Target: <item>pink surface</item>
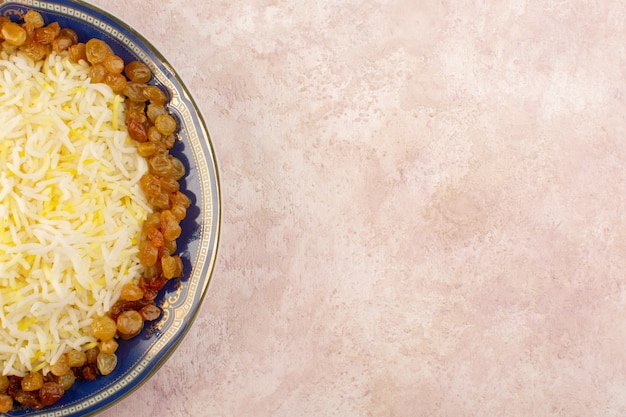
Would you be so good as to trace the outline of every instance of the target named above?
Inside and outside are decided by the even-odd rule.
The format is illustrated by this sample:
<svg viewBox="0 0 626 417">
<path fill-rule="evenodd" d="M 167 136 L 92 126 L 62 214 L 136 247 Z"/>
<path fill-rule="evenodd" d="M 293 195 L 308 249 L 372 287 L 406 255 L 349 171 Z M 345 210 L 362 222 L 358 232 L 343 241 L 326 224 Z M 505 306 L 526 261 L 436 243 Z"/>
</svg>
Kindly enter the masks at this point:
<svg viewBox="0 0 626 417">
<path fill-rule="evenodd" d="M 148 383 L 102 416 L 316 416 L 481 416 L 626 416 L 626 210 L 626 69 L 626 8 L 619 2 L 490 1 L 462 2 L 284 0 L 220 1 L 163 0 L 157 3 L 135 0 L 92 0 L 131 24 L 161 50 L 189 87 L 205 116 L 220 162 L 224 217 L 219 257 L 208 296 L 191 331 L 173 356 Z"/>
</svg>

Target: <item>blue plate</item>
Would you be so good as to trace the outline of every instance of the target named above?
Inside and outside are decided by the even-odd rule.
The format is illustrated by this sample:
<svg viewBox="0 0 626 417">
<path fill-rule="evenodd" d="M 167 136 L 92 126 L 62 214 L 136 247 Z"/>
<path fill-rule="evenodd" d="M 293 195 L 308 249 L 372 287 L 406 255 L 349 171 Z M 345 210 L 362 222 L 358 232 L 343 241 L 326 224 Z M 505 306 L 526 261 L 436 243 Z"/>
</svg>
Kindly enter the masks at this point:
<svg viewBox="0 0 626 417">
<path fill-rule="evenodd" d="M 117 352 L 119 360 L 116 370 L 110 375 L 98 377 L 97 381 L 77 381 L 57 404 L 38 410 L 20 408 L 10 412 L 8 416 L 85 416 L 95 414 L 112 405 L 130 393 L 153 375 L 173 352 L 190 327 L 206 293 L 216 259 L 221 217 L 221 204 L 217 164 L 209 135 L 201 115 L 189 92 L 175 72 L 160 53 L 143 37 L 118 18 L 89 4 L 79 1 L 0 0 L 0 14 L 18 21 L 29 8 L 41 12 L 47 25 L 53 21 L 76 31 L 82 43 L 93 37 L 105 40 L 124 61 L 139 60 L 151 67 L 153 75 L 151 83 L 163 88 L 169 93 L 169 109 L 180 124 L 180 139 L 171 152 L 186 165 L 187 175 L 181 181 L 181 188 L 193 201 L 182 224 L 183 233 L 176 243 L 185 267 L 185 275 L 180 281 L 168 283 L 157 299 L 157 304 L 164 310 L 161 318 L 147 326 L 140 335 L 128 341 L 122 341 Z"/>
</svg>

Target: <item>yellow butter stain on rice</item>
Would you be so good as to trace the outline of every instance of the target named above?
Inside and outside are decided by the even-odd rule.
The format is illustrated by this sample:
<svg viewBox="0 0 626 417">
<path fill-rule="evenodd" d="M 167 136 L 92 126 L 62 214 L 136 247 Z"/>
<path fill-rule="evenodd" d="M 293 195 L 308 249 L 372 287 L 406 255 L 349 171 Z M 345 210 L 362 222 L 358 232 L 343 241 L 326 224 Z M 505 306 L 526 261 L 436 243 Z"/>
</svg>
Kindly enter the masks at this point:
<svg viewBox="0 0 626 417">
<path fill-rule="evenodd" d="M 45 90 L 52 94 L 56 93 L 55 92 L 55 89 L 48 83 L 46 82 L 42 82 L 41 85 Z"/>
<path fill-rule="evenodd" d="M 73 203 L 69 202 L 69 203 L 64 204 L 61 209 L 64 212 L 71 214 L 75 214 L 77 213 L 75 205 Z"/>
<path fill-rule="evenodd" d="M 70 139 L 77 139 L 80 141 L 85 141 L 89 140 L 87 138 L 84 134 L 79 131 L 74 129 L 70 129 L 69 134 Z"/>
<path fill-rule="evenodd" d="M 65 147 L 62 147 L 59 151 L 59 161 L 62 162 L 73 162 L 77 161 L 80 157 L 80 153 L 75 151 L 73 151 Z M 71 132 L 69 135 L 72 136 Z"/>
<path fill-rule="evenodd" d="M 112 119 L 111 124 L 113 129 L 116 130 L 118 129 L 118 116 L 120 108 L 121 98 L 119 95 L 116 95 L 113 100 L 112 111 Z"/>
<path fill-rule="evenodd" d="M 25 331 L 29 329 L 31 325 L 32 325 L 38 322 L 38 318 L 36 317 L 25 317 L 17 323 L 19 331 Z"/>
<path fill-rule="evenodd" d="M 93 223 L 97 226 L 103 226 L 105 222 L 104 219 L 104 215 L 103 217 L 102 211 L 99 210 L 94 213 Z"/>
<path fill-rule="evenodd" d="M 27 254 L 29 255 L 24 256 L 24 263 L 28 266 L 24 268 L 27 272 L 31 270 L 36 267 L 37 256 L 32 254 Z"/>
</svg>

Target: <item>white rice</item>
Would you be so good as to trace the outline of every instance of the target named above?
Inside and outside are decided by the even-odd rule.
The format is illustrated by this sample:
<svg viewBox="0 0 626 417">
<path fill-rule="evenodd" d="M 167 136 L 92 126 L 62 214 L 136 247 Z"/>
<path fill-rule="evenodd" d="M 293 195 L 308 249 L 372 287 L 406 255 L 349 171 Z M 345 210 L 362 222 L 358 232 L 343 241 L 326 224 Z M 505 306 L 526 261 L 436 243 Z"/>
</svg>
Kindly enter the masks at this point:
<svg viewBox="0 0 626 417">
<path fill-rule="evenodd" d="M 147 163 L 138 154 L 123 122 L 123 100 L 106 85 L 89 83 L 87 64 L 75 64 L 65 56 L 53 54 L 44 62 L 35 62 L 21 53 L 0 52 L 0 372 L 6 375 L 24 375 L 33 369 L 45 371 L 64 351 L 83 348 L 96 340 L 90 335 L 89 325 L 94 317 L 104 315 L 119 297 L 122 286 L 140 275 L 143 269 L 138 261 L 138 239 L 143 219 L 151 211 L 139 186 L 139 179 L 147 170 Z"/>
</svg>

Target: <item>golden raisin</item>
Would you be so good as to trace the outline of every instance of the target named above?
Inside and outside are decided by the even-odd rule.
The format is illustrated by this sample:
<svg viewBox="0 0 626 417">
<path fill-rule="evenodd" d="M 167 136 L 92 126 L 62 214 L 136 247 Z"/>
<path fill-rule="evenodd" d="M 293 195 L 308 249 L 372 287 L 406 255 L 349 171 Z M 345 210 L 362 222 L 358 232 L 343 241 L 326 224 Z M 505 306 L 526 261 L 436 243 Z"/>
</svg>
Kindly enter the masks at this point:
<svg viewBox="0 0 626 417">
<path fill-rule="evenodd" d="M 119 346 L 119 344 L 114 338 L 107 341 L 104 341 L 100 343 L 100 352 L 106 354 L 111 354 L 115 353 Z"/>
<path fill-rule="evenodd" d="M 161 190 L 162 190 L 169 193 L 175 192 L 179 190 L 180 184 L 178 181 L 170 177 L 162 177 L 158 180 L 160 181 L 160 186 Z"/>
<path fill-rule="evenodd" d="M 157 104 L 151 103 L 147 106 L 147 110 L 146 112 L 149 119 L 154 123 L 154 122 L 159 115 L 163 114 L 167 114 L 167 112 L 165 108 L 162 104 Z"/>
<path fill-rule="evenodd" d="M 31 40 L 27 40 L 27 42 L 21 47 L 21 51 L 34 60 L 41 60 L 45 58 L 48 53 L 49 47 L 45 45 L 35 42 Z"/>
<path fill-rule="evenodd" d="M 161 309 L 157 306 L 154 304 L 148 304 L 140 309 L 139 312 L 141 315 L 144 321 L 152 321 L 157 319 L 161 314 Z"/>
<path fill-rule="evenodd" d="M 87 61 L 86 50 L 86 45 L 83 43 L 79 43 L 72 45 L 68 50 L 70 59 L 74 62 L 78 63 L 81 60 Z"/>
<path fill-rule="evenodd" d="M 176 121 L 171 115 L 167 114 L 162 114 L 157 116 L 154 122 L 156 127 L 161 133 L 165 135 L 169 135 L 175 132 L 178 126 Z"/>
<path fill-rule="evenodd" d="M 165 242 L 162 234 L 161 231 L 155 228 L 151 228 L 147 230 L 147 236 L 153 246 L 158 249 L 162 248 L 164 246 Z"/>
<path fill-rule="evenodd" d="M 0 394 L 0 413 L 7 413 L 12 410 L 13 406 L 13 399 L 10 395 L 6 394 Z"/>
<path fill-rule="evenodd" d="M 80 350 L 70 350 L 67 354 L 68 362 L 69 366 L 73 368 L 74 367 L 80 367 L 84 365 L 86 361 L 86 353 Z"/>
<path fill-rule="evenodd" d="M 124 71 L 129 80 L 135 83 L 146 83 L 150 80 L 151 76 L 151 72 L 147 65 L 141 62 L 137 61 L 133 61 L 127 64 Z"/>
<path fill-rule="evenodd" d="M 144 292 L 137 284 L 130 282 L 122 287 L 120 296 L 122 300 L 129 301 L 135 301 L 139 300 L 143 298 Z"/>
<path fill-rule="evenodd" d="M 186 208 L 181 205 L 177 204 L 173 204 L 170 210 L 173 214 L 175 218 L 179 221 L 183 220 L 186 216 Z"/>
<path fill-rule="evenodd" d="M 174 134 L 169 134 L 171 135 L 165 135 L 163 139 L 163 143 L 167 149 L 169 149 L 173 147 L 175 143 L 176 138 L 175 138 Z M 171 159 L 171 154 L 170 157 Z"/>
<path fill-rule="evenodd" d="M 174 278 L 180 276 L 182 273 L 182 261 L 179 256 L 174 256 L 166 255 L 161 258 L 161 264 L 164 277 L 168 279 Z"/>
<path fill-rule="evenodd" d="M 170 196 L 170 198 L 172 205 L 180 204 L 181 205 L 186 208 L 189 208 L 191 204 L 191 201 L 187 195 L 180 191 L 177 191 Z"/>
<path fill-rule="evenodd" d="M 89 40 L 86 44 L 86 56 L 88 61 L 92 64 L 97 64 L 103 62 L 107 57 L 113 53 L 109 45 L 103 41 L 98 39 L 93 38 Z"/>
<path fill-rule="evenodd" d="M 58 53 L 66 50 L 72 46 L 73 44 L 73 40 L 66 36 L 60 36 L 58 37 L 52 41 L 52 49 L 53 51 Z"/>
<path fill-rule="evenodd" d="M 104 79 L 104 83 L 108 85 L 114 92 L 119 93 L 123 90 L 127 83 L 126 78 L 122 74 L 116 73 L 107 73 Z"/>
<path fill-rule="evenodd" d="M 65 391 L 69 390 L 73 385 L 75 381 L 75 376 L 74 372 L 69 372 L 65 374 L 56 378 L 56 382 L 58 382 L 61 387 Z"/>
<path fill-rule="evenodd" d="M 145 158 L 149 157 L 153 155 L 157 152 L 159 148 L 158 147 L 155 143 L 149 142 L 142 142 L 144 143 L 139 143 L 137 147 L 137 151 L 139 155 Z"/>
<path fill-rule="evenodd" d="M 6 391 L 9 386 L 10 383 L 8 377 L 0 374 L 0 392 L 2 392 Z"/>
<path fill-rule="evenodd" d="M 184 177 L 186 170 L 184 164 L 177 158 L 170 155 L 170 159 L 172 164 L 172 170 L 171 174 L 172 178 L 178 181 L 179 180 L 183 177 Z"/>
<path fill-rule="evenodd" d="M 96 338 L 102 340 L 108 340 L 112 339 L 115 335 L 117 328 L 116 324 L 114 320 L 107 316 L 103 316 L 94 318 L 91 324 L 92 335 Z"/>
<path fill-rule="evenodd" d="M 124 69 L 124 62 L 122 58 L 114 54 L 108 56 L 104 59 L 103 64 L 107 71 L 114 74 L 121 74 Z"/>
<path fill-rule="evenodd" d="M 60 26 L 57 22 L 53 22 L 47 26 L 39 28 L 34 31 L 33 37 L 34 41 L 44 45 L 47 45 L 52 43 L 54 39 L 58 37 L 60 33 Z"/>
<path fill-rule="evenodd" d="M 179 257 L 181 256 L 175 255 L 174 258 L 176 262 L 176 269 L 175 276 L 178 277 L 182 276 L 183 272 L 184 269 L 182 259 Z"/>
<path fill-rule="evenodd" d="M 157 176 L 166 177 L 170 175 L 172 171 L 172 163 L 168 156 L 165 152 L 161 152 L 154 155 L 148 159 L 148 163 L 149 171 Z"/>
<path fill-rule="evenodd" d="M 159 88 L 155 86 L 147 85 L 142 91 L 143 96 L 152 103 L 159 105 L 163 105 L 167 101 L 167 97 L 163 91 Z"/>
<path fill-rule="evenodd" d="M 143 229 L 147 231 L 148 229 L 152 227 L 156 228 L 160 228 L 160 214 L 158 213 L 152 213 L 145 219 L 143 225 Z M 160 187 L 159 183 L 158 178 L 156 178 L 156 182 L 158 187 Z M 146 174 L 149 175 L 151 174 Z"/>
<path fill-rule="evenodd" d="M 101 83 L 105 81 L 105 77 L 107 76 L 107 72 L 106 70 L 103 66 L 99 64 L 94 64 L 96 65 L 92 65 L 89 69 L 89 76 L 92 83 Z"/>
<path fill-rule="evenodd" d="M 161 192 L 160 194 L 150 197 L 147 198 L 148 201 L 153 208 L 161 210 L 169 209 L 170 207 L 170 202 L 168 193 L 164 192 Z"/>
<path fill-rule="evenodd" d="M 140 180 L 140 184 L 141 188 L 148 197 L 160 194 L 161 192 L 161 183 L 159 177 L 153 174 L 147 173 L 142 176 Z M 144 224 L 145 227 L 148 220 L 152 219 L 152 222 L 157 224 L 156 228 L 161 223 L 156 223 L 156 220 L 151 215 Z"/>
<path fill-rule="evenodd" d="M 45 23 L 43 18 L 41 14 L 40 13 L 33 10 L 28 10 L 24 16 L 23 19 L 24 23 L 30 24 L 35 29 L 37 29 L 43 27 Z"/>
<path fill-rule="evenodd" d="M 24 22 L 26 23 L 21 24 L 21 27 L 26 31 L 27 37 L 27 43 L 29 40 L 33 40 L 33 36 L 36 28 L 34 27 L 32 23 Z"/>
<path fill-rule="evenodd" d="M 161 223 L 161 231 L 166 241 L 171 241 L 177 239 L 180 235 L 182 231 L 178 221 L 174 215 L 170 210 L 163 210 L 160 215 Z"/>
<path fill-rule="evenodd" d="M 19 25 L 13 22 L 9 22 L 2 25 L 1 33 L 6 42 L 10 45 L 16 46 L 20 46 L 25 43 L 27 38 L 27 34 L 25 30 Z"/>
<path fill-rule="evenodd" d="M 64 354 L 59 357 L 59 358 L 55 363 L 50 365 L 50 370 L 52 374 L 56 376 L 60 376 L 66 374 L 70 369 L 68 358 L 65 354 Z"/>
<path fill-rule="evenodd" d="M 97 357 L 97 367 L 99 372 L 103 375 L 107 375 L 111 373 L 115 368 L 117 364 L 117 356 L 114 354 L 109 354 L 99 353 Z"/>
<path fill-rule="evenodd" d="M 137 123 L 141 123 L 144 127 L 147 134 L 147 129 L 150 125 L 146 115 L 143 111 L 139 109 L 139 106 L 135 107 L 130 105 L 126 112 L 126 122 L 128 125 L 128 121 L 132 119 L 136 121 Z"/>
<path fill-rule="evenodd" d="M 34 391 L 38 390 L 42 387 L 43 383 L 43 375 L 39 372 L 31 372 L 23 378 L 21 382 L 21 386 L 22 390 L 27 391 Z"/>
<path fill-rule="evenodd" d="M 158 259 L 158 249 L 153 246 L 150 241 L 145 241 L 140 243 L 138 257 L 141 264 L 145 266 L 151 266 L 155 265 Z"/>
<path fill-rule="evenodd" d="M 145 88 L 145 84 L 138 83 L 131 80 L 132 81 L 128 82 L 124 90 L 123 89 L 123 94 L 131 100 L 133 101 L 142 102 L 142 103 L 146 101 L 145 97 L 143 95 L 143 89 Z"/>
<path fill-rule="evenodd" d="M 123 339 L 131 338 L 136 335 L 142 330 L 143 326 L 143 319 L 140 313 L 134 310 L 123 311 L 118 317 L 117 320 L 117 328 L 120 335 Z"/>
<path fill-rule="evenodd" d="M 169 254 L 172 255 L 176 252 L 177 247 L 176 240 L 171 241 L 165 242 L 164 249 L 166 249 Z"/>
<path fill-rule="evenodd" d="M 145 113 L 146 103 L 144 102 L 139 102 L 128 99 L 126 101 L 127 105 L 126 107 L 127 111 L 127 115 L 126 120 L 133 118 L 145 125 L 147 130 L 147 127 L 151 126 L 150 122 Z M 127 81 L 127 85 L 129 84 Z"/>
<path fill-rule="evenodd" d="M 147 133 L 147 139 L 151 142 L 161 145 L 163 144 L 165 136 L 161 133 L 158 130 L 154 125 L 153 125 L 148 128 Z"/>
</svg>

